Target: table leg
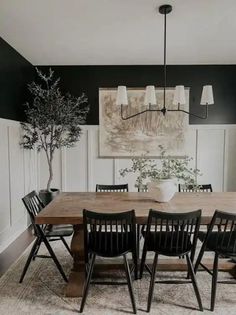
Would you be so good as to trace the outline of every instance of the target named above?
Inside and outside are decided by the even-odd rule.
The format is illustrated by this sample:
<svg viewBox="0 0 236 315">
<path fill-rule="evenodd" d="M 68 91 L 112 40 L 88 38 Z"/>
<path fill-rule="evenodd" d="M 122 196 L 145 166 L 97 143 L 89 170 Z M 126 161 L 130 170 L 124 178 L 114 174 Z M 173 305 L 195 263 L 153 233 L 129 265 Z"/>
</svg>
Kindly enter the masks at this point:
<svg viewBox="0 0 236 315">
<path fill-rule="evenodd" d="M 73 267 L 71 271 L 65 293 L 67 297 L 78 297 L 82 296 L 84 283 L 85 281 L 85 271 L 84 250 L 84 234 L 83 225 L 74 225 L 74 232 L 71 243 L 71 250 L 73 254 Z"/>
</svg>

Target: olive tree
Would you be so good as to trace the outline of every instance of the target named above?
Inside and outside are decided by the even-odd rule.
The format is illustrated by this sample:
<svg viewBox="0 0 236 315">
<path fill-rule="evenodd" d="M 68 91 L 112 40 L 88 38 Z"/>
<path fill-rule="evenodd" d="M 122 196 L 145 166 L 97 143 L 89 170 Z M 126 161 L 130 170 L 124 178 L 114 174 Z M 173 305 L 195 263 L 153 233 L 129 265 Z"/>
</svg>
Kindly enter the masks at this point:
<svg viewBox="0 0 236 315">
<path fill-rule="evenodd" d="M 43 72 L 36 68 L 37 78 L 36 82 L 33 82 L 28 85 L 29 90 L 33 99 L 25 104 L 26 122 L 22 122 L 21 125 L 23 129 L 23 138 L 21 145 L 26 149 L 36 149 L 39 151 L 43 150 L 45 152 L 49 171 L 49 176 L 47 184 L 47 191 L 50 191 L 50 188 L 53 177 L 53 161 L 55 150 L 64 147 L 73 147 L 77 141 L 79 141 L 82 131 L 80 126 L 86 122 L 86 119 L 89 108 L 87 97 L 83 94 L 78 97 L 74 97 L 68 93 L 63 95 L 59 87 L 60 78 L 54 79 L 54 73 L 50 68 L 48 74 L 44 74 Z"/>
</svg>

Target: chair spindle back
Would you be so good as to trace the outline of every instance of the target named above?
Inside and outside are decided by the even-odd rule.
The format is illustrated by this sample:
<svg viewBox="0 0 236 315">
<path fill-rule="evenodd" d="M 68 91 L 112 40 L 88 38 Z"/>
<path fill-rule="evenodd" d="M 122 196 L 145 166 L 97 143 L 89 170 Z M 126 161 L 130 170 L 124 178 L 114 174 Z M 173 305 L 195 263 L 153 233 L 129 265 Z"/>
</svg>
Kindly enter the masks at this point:
<svg viewBox="0 0 236 315">
<path fill-rule="evenodd" d="M 191 250 L 192 246 L 196 246 L 198 232 L 199 230 L 201 215 L 201 210 L 185 213 L 169 213 L 157 211 L 151 209 L 149 213 L 146 236 L 147 242 L 152 244 L 153 249 L 158 249 L 158 251 L 163 253 L 167 255 L 175 255 L 182 254 Z"/>
<path fill-rule="evenodd" d="M 227 212 L 223 212 L 218 210 L 216 210 L 214 214 L 207 233 L 205 240 L 205 242 L 209 240 L 214 243 L 211 244 L 214 248 L 216 252 L 225 254 L 231 256 L 236 256 L 236 215 Z M 212 233 L 214 233 L 215 238 L 211 238 Z"/>
<path fill-rule="evenodd" d="M 87 255 L 89 251 L 95 253 L 101 256 L 110 257 L 119 256 L 128 251 L 132 251 L 135 247 L 136 241 L 135 214 L 134 210 L 129 211 L 120 213 L 100 213 L 89 211 L 84 209 L 83 213 L 84 231 L 85 251 Z"/>
<path fill-rule="evenodd" d="M 31 222 L 35 232 L 37 236 L 38 234 L 38 228 L 36 224 L 35 223 L 35 218 L 40 211 L 45 207 L 43 203 L 36 192 L 37 191 L 33 191 L 31 192 L 22 198 L 22 200 L 25 206 L 30 217 Z"/>
<path fill-rule="evenodd" d="M 196 188 L 192 185 L 185 185 L 179 184 L 178 187 L 178 191 L 181 192 L 210 192 L 214 191 L 212 189 L 212 185 L 210 184 L 206 184 L 200 185 Z"/>
<path fill-rule="evenodd" d="M 128 184 L 114 185 L 105 185 L 97 184 L 96 187 L 96 192 L 128 192 Z"/>
</svg>

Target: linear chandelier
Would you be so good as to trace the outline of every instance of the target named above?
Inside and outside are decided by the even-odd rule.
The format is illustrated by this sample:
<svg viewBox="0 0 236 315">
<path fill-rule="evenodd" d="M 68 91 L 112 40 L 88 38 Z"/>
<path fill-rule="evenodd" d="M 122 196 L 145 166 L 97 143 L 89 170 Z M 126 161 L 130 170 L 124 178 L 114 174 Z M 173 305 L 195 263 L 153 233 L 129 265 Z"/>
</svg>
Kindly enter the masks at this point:
<svg viewBox="0 0 236 315">
<path fill-rule="evenodd" d="M 161 112 L 165 116 L 167 112 L 182 112 L 195 117 L 202 119 L 206 119 L 208 116 L 208 105 L 214 104 L 213 91 L 211 85 L 207 85 L 203 86 L 200 104 L 205 106 L 205 111 L 202 116 L 192 113 L 181 108 L 180 106 L 186 104 L 185 89 L 183 85 L 179 85 L 175 87 L 173 102 L 173 105 L 177 105 L 176 109 L 168 109 L 166 106 L 167 75 L 166 56 L 166 15 L 172 11 L 172 5 L 163 5 L 159 7 L 159 13 L 164 15 L 164 65 L 163 69 L 164 75 L 163 100 L 163 107 L 158 109 L 153 109 L 151 105 L 157 105 L 155 87 L 150 85 L 146 87 L 144 102 L 146 108 L 141 111 L 134 114 L 125 116 L 124 113 L 124 106 L 128 105 L 128 101 L 127 90 L 126 86 L 118 86 L 117 92 L 116 105 L 121 106 L 121 119 L 126 120 L 148 112 Z"/>
</svg>

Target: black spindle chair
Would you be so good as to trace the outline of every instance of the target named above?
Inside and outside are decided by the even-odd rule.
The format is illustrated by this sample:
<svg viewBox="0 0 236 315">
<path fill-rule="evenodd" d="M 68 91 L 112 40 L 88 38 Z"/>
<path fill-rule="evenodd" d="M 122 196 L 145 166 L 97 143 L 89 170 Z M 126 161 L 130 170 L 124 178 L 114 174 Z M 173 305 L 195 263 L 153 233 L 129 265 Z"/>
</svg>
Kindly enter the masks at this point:
<svg viewBox="0 0 236 315">
<path fill-rule="evenodd" d="M 197 192 L 195 191 L 200 192 L 210 192 L 214 191 L 212 189 L 212 185 L 210 184 L 197 185 L 199 186 L 196 188 L 192 185 L 187 185 L 179 184 L 178 187 L 178 191 L 181 192 Z"/>
<path fill-rule="evenodd" d="M 179 184 L 178 187 L 178 191 L 181 192 L 203 192 L 201 193 L 208 192 L 213 192 L 212 185 L 210 184 L 206 184 L 198 185 L 198 187 L 197 188 L 192 185 Z M 184 257 L 180 257 L 178 258 L 182 258 Z"/>
<path fill-rule="evenodd" d="M 30 218 L 34 231 L 36 238 L 33 245 L 25 265 L 19 282 L 22 283 L 29 266 L 32 260 L 35 260 L 36 257 L 43 258 L 52 258 L 57 268 L 65 281 L 67 282 L 67 278 L 49 242 L 61 240 L 68 251 L 72 255 L 68 245 L 63 237 L 71 236 L 73 232 L 73 228 L 70 226 L 52 226 L 49 230 L 47 225 L 39 225 L 35 223 L 35 218 L 40 211 L 45 207 L 43 203 L 35 191 L 32 191 L 24 197 L 23 196 L 22 200 L 26 208 Z M 42 243 L 44 243 L 50 255 L 51 256 L 42 255 L 38 255 L 39 249 Z"/>
<path fill-rule="evenodd" d="M 192 263 L 194 258 L 201 216 L 201 210 L 185 213 L 168 213 L 157 211 L 150 209 L 148 219 L 147 230 L 143 232 L 145 240 L 144 245 L 140 269 L 140 279 L 142 277 L 145 266 L 151 274 L 151 278 L 148 297 L 147 311 L 150 312 L 155 281 L 156 269 L 159 255 L 172 256 L 182 256 L 186 257 L 188 268 L 188 270 L 193 286 L 200 310 L 203 310 L 202 304 Z M 147 251 L 152 251 L 155 253 L 152 270 L 145 264 Z M 185 283 L 191 280 L 186 280 L 184 281 L 160 281 L 157 283 Z"/>
<path fill-rule="evenodd" d="M 97 184 L 96 187 L 96 192 L 128 192 L 128 184 L 112 185 L 107 185 Z"/>
<path fill-rule="evenodd" d="M 128 188 L 128 184 L 109 185 L 98 184 L 96 186 L 96 192 L 128 192 L 129 190 Z M 137 225 L 137 255 L 139 259 L 139 248 L 140 230 L 140 225 Z M 137 270 L 135 270 L 135 279 L 137 279 Z"/>
<path fill-rule="evenodd" d="M 236 215 L 229 213 L 216 210 L 214 214 L 210 224 L 207 232 L 199 232 L 199 239 L 203 242 L 195 266 L 195 272 L 197 272 L 200 264 L 204 270 L 208 272 L 212 277 L 211 302 L 211 311 L 214 311 L 216 295 L 217 283 L 236 283 L 228 280 L 218 281 L 218 260 L 220 255 L 231 258 L 236 259 Z M 209 270 L 205 265 L 201 263 L 202 258 L 206 250 L 208 251 L 212 251 L 215 253 L 213 265 L 213 271 Z"/>
<path fill-rule="evenodd" d="M 133 290 L 129 265 L 126 256 L 127 253 L 132 253 L 134 265 L 137 265 L 136 242 L 136 237 L 135 214 L 134 210 L 120 213 L 97 213 L 92 211 L 88 211 L 84 209 L 83 213 L 84 231 L 84 240 L 85 256 L 90 257 L 90 262 L 88 263 L 87 276 L 80 308 L 80 312 L 83 312 L 90 284 L 96 256 L 107 257 L 114 257 L 123 256 L 128 287 L 134 313 L 136 314 L 136 307 Z"/>
</svg>

